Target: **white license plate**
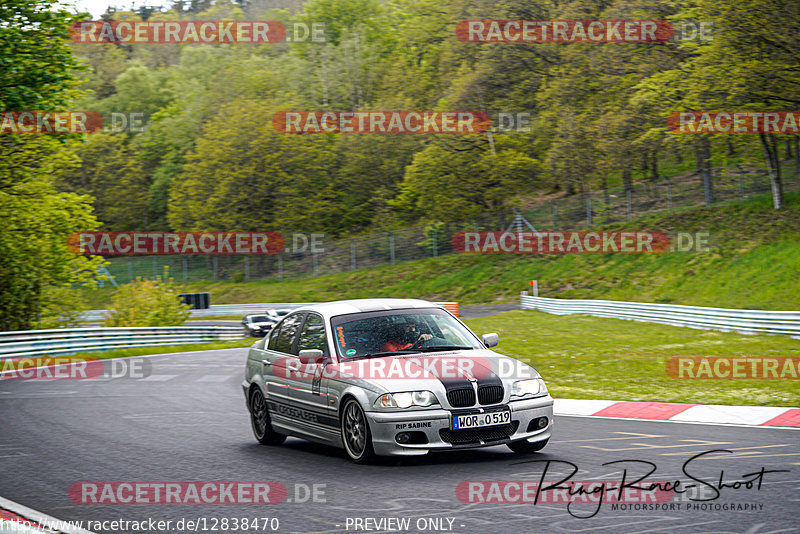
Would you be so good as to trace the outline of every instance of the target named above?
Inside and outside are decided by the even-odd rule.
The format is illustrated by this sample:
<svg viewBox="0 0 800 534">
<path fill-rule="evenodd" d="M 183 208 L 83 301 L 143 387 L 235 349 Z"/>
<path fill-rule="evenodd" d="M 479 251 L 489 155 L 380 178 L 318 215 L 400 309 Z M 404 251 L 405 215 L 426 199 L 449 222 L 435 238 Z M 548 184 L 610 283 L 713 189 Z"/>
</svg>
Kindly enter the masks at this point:
<svg viewBox="0 0 800 534">
<path fill-rule="evenodd" d="M 452 415 L 452 430 L 479 428 L 504 425 L 511 422 L 511 414 L 510 410 L 506 410 L 487 413 L 464 415 Z"/>
</svg>

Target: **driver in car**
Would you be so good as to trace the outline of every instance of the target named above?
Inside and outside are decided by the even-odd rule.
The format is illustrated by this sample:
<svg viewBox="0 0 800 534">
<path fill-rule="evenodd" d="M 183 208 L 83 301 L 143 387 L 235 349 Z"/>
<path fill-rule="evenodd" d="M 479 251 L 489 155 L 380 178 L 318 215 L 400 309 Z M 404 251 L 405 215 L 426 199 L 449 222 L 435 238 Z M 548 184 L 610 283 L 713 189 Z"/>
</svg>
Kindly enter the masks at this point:
<svg viewBox="0 0 800 534">
<path fill-rule="evenodd" d="M 434 338 L 431 334 L 427 333 L 418 335 L 416 323 L 410 322 L 404 322 L 393 327 L 392 334 L 389 340 L 384 343 L 381 347 L 381 352 L 391 352 L 406 349 L 422 342 Z"/>
</svg>

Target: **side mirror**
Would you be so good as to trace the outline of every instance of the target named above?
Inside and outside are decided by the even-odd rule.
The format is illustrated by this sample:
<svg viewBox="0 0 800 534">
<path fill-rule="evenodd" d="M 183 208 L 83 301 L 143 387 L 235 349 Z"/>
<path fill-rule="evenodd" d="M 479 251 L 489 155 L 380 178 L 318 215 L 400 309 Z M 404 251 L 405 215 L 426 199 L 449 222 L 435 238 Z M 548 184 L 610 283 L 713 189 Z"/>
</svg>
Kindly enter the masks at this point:
<svg viewBox="0 0 800 534">
<path fill-rule="evenodd" d="M 480 339 L 487 348 L 491 348 L 497 346 L 499 343 L 499 335 L 496 333 L 491 333 L 485 334 Z"/>
<path fill-rule="evenodd" d="M 300 351 L 298 357 L 302 363 L 316 363 L 323 359 L 324 355 L 322 350 L 316 349 L 306 349 Z"/>
</svg>

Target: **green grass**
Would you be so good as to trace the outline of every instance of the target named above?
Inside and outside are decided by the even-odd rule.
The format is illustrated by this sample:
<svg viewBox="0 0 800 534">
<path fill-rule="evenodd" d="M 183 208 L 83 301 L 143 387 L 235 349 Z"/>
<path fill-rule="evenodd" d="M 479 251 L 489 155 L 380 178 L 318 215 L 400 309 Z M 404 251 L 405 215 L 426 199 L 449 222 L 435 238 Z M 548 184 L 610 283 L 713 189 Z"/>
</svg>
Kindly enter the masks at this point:
<svg viewBox="0 0 800 534">
<path fill-rule="evenodd" d="M 800 341 L 784 336 L 750 335 L 717 332 L 579 315 L 559 316 L 533 311 L 520 310 L 465 321 L 477 334 L 497 332 L 502 340 L 496 351 L 532 364 L 543 375 L 553 396 L 559 398 L 673 402 L 711 404 L 778 406 L 800 406 L 800 380 L 682 380 L 670 378 L 666 371 L 666 362 L 673 356 L 732 357 L 800 357 Z M 101 352 L 82 353 L 75 356 L 104 359 L 146 355 L 246 347 L 256 340 L 248 338 L 242 340 L 186 345 L 135 348 Z"/>
<path fill-rule="evenodd" d="M 444 301 L 458 301 L 463 304 L 513 302 L 531 279 L 539 280 L 540 296 L 673 303 L 707 306 L 765 309 L 800 309 L 800 193 L 789 193 L 785 210 L 777 212 L 772 209 L 768 195 L 708 208 L 694 208 L 670 215 L 651 215 L 624 225 L 628 229 L 711 233 L 712 251 L 703 253 L 623 254 L 583 254 L 541 256 L 454 254 L 377 268 L 284 281 L 270 280 L 243 283 L 227 282 L 196 282 L 183 285 L 185 291 L 211 291 L 212 304 L 263 302 L 303 302 L 372 297 L 410 297 Z M 92 308 L 107 308 L 114 288 L 104 288 L 84 291 Z M 620 229 L 621 224 L 606 229 Z"/>
<path fill-rule="evenodd" d="M 666 374 L 666 363 L 672 356 L 781 357 L 800 358 L 800 341 L 784 336 L 750 335 L 717 332 L 579 315 L 559 316 L 533 311 L 521 310 L 465 321 L 477 334 L 496 332 L 500 335 L 500 344 L 496 350 L 531 364 L 542 374 L 552 395 L 557 398 L 676 402 L 710 404 L 780 406 L 800 406 L 800 379 L 741 380 L 706 379 L 702 380 L 673 379 Z"/>
<path fill-rule="evenodd" d="M 206 343 L 173 345 L 163 346 L 141 347 L 103 351 L 81 352 L 68 356 L 72 358 L 103 359 L 123 358 L 128 357 L 149 355 L 211 350 L 215 350 L 246 347 L 250 346 L 257 340 L 254 338 L 246 338 L 241 340 L 219 341 Z"/>
</svg>

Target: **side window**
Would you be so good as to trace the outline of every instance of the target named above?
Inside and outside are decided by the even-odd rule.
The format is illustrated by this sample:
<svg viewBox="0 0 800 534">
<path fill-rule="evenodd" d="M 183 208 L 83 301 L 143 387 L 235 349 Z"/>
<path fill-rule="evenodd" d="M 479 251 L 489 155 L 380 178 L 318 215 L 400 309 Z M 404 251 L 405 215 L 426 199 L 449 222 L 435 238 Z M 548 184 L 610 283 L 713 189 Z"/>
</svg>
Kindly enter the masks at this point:
<svg viewBox="0 0 800 534">
<path fill-rule="evenodd" d="M 280 331 L 280 327 L 278 326 L 270 330 L 269 337 L 269 341 L 266 347 L 270 350 L 275 350 L 275 348 Z"/>
<path fill-rule="evenodd" d="M 296 354 L 292 349 L 293 343 L 299 328 L 302 323 L 303 315 L 297 314 L 286 318 L 282 323 L 278 335 L 270 339 L 270 349 L 287 354 Z M 275 340 L 273 345 L 273 339 Z"/>
<path fill-rule="evenodd" d="M 322 350 L 326 358 L 328 355 L 328 351 L 325 332 L 324 322 L 321 316 L 314 314 L 309 314 L 299 338 L 298 343 L 298 351 L 308 349 L 317 349 Z"/>
</svg>

